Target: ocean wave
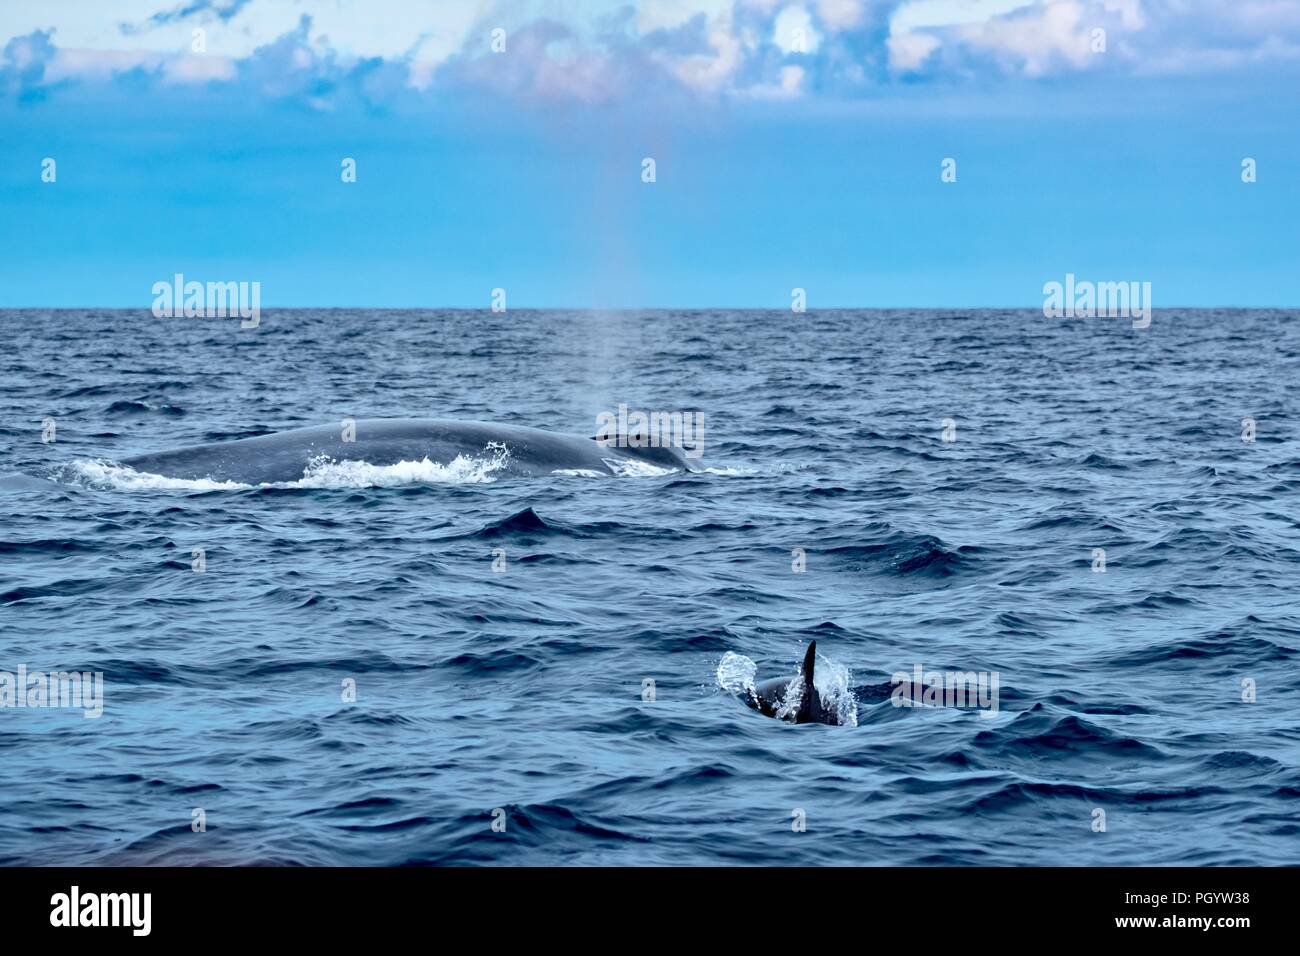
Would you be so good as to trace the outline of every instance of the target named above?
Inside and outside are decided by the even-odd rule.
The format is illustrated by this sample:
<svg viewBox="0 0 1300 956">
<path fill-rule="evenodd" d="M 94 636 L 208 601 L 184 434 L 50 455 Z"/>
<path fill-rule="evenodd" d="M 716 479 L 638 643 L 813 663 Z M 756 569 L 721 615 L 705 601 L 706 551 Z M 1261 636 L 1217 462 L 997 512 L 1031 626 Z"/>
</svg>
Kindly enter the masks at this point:
<svg viewBox="0 0 1300 956">
<path fill-rule="evenodd" d="M 1108 654 L 1105 659 L 1115 668 L 1145 667 L 1155 664 L 1180 664 L 1206 666 L 1212 661 L 1221 658 L 1221 667 L 1230 669 L 1245 665 L 1254 666 L 1269 663 L 1287 663 L 1297 656 L 1297 650 L 1251 632 L 1257 631 L 1282 635 L 1283 629 L 1267 626 L 1257 619 L 1249 617 L 1245 620 L 1213 634 L 1194 639 L 1183 639 L 1157 643 L 1122 655 Z"/>
<path fill-rule="evenodd" d="M 544 532 L 553 530 L 551 526 L 534 511 L 532 507 L 528 507 L 506 518 L 483 527 L 473 537 L 488 538 L 522 533 L 537 532 Z"/>
<path fill-rule="evenodd" d="M 982 731 L 975 736 L 974 743 L 1003 756 L 1021 756 L 1035 759 L 1054 756 L 1079 758 L 1088 757 L 1160 759 L 1166 755 L 1159 748 L 1129 736 L 1109 730 L 1072 714 L 1063 716 L 1053 715 L 1040 703 L 1019 714 L 1008 725 Z"/>
<path fill-rule="evenodd" d="M 826 549 L 820 553 L 841 562 L 852 571 L 870 570 L 901 576 L 916 576 L 926 578 L 947 578 L 969 570 L 978 548 L 971 546 L 952 548 L 934 535 L 915 535 L 890 529 L 879 543 L 845 545 Z"/>
<path fill-rule="evenodd" d="M 19 361 L 0 395 L 0 626 L 8 640 L 0 669 L 103 671 L 104 718 L 29 708 L 8 712 L 0 742 L 18 788 L 0 815 L 0 862 L 376 865 L 406 863 L 596 864 L 1287 865 L 1296 859 L 1300 786 L 1292 704 L 1300 688 L 1300 616 L 1295 598 L 1300 457 L 1293 446 L 1300 390 L 1285 388 L 1300 347 L 1296 312 L 1194 314 L 1141 340 L 1105 322 L 1044 323 L 1040 312 L 985 312 L 968 321 L 933 313 L 809 314 L 805 325 L 760 312 L 619 320 L 615 340 L 574 316 L 288 310 L 243 345 L 201 330 L 160 340 L 130 313 L 57 314 L 8 322 Z M 162 422 L 174 448 L 264 435 L 362 410 L 393 418 L 425 413 L 578 432 L 626 393 L 643 405 L 705 410 L 714 436 L 696 471 L 641 469 L 615 481 L 594 455 L 573 472 L 516 482 L 477 444 L 463 474 L 419 461 L 387 468 L 320 462 L 310 482 L 252 486 L 137 475 L 113 463 L 158 443 Z M 744 707 L 745 684 L 794 678 L 800 645 L 813 640 L 855 674 L 856 729 L 788 726 Z M 999 710 L 893 706 L 893 670 L 1000 671 Z M 657 342 L 728 361 L 645 365 Z M 987 370 L 964 372 L 952 349 L 976 350 Z M 208 833 L 191 832 L 190 808 L 208 806 Z M 945 415 L 959 422 L 955 445 L 936 441 Z M 1096 807 L 1107 809 L 1110 835 L 1088 832 Z M 1243 415 L 1262 423 L 1256 443 L 1240 441 Z M 791 834 L 791 808 L 807 809 L 807 834 Z M 58 419 L 57 441 L 40 441 L 43 416 Z M 1090 572 L 1094 547 L 1107 550 L 1106 574 Z M 1221 348 L 1230 328 L 1256 347 Z M 191 566 L 192 548 L 207 549 L 205 574 Z M 862 341 L 878 342 L 865 379 Z M 47 348 L 63 329 L 77 348 Z"/>
<path fill-rule="evenodd" d="M 120 400 L 113 403 L 105 410 L 105 414 L 111 417 L 156 414 L 168 417 L 183 417 L 186 413 L 184 408 L 168 403 L 154 403 L 143 401 Z"/>
</svg>

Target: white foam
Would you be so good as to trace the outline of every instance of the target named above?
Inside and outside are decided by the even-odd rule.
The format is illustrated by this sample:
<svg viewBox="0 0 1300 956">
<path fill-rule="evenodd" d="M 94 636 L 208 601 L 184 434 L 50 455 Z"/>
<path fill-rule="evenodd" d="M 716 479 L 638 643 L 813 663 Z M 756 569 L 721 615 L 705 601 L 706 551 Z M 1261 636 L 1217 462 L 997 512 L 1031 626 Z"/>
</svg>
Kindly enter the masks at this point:
<svg viewBox="0 0 1300 956">
<path fill-rule="evenodd" d="M 55 479 L 62 482 L 103 490 L 145 491 L 154 490 L 201 491 L 246 489 L 253 486 L 231 481 L 219 482 L 208 479 L 179 479 L 143 472 L 102 459 L 75 459 L 55 473 Z"/>
<path fill-rule="evenodd" d="M 419 461 L 402 461 L 389 465 L 375 465 L 362 461 L 336 461 L 323 456 L 309 461 L 302 478 L 294 481 L 254 484 L 207 479 L 182 479 L 141 472 L 126 466 L 100 459 L 75 459 L 55 475 L 57 480 L 103 490 L 138 491 L 165 490 L 200 492 L 220 490 L 245 490 L 257 487 L 284 489 L 342 489 L 397 486 L 419 483 L 470 484 L 491 482 L 507 461 L 509 453 L 505 446 L 494 443 L 487 448 L 493 454 L 486 458 L 458 456 L 447 464 L 436 463 L 426 457 Z"/>
<path fill-rule="evenodd" d="M 680 469 L 669 467 L 662 467 L 646 462 L 635 459 L 618 459 L 602 458 L 601 460 L 614 472 L 615 476 L 637 478 L 658 477 L 677 473 Z"/>
<path fill-rule="evenodd" d="M 445 465 L 431 461 L 427 456 L 419 461 L 402 461 L 389 465 L 373 465 L 364 461 L 338 461 L 325 458 L 316 459 L 309 463 L 302 479 L 281 486 L 292 488 L 351 488 L 388 487 L 419 483 L 468 484 L 493 482 L 495 473 L 503 467 L 509 454 L 503 447 L 496 450 L 493 457 L 484 459 L 460 455 Z"/>
<path fill-rule="evenodd" d="M 703 467 L 701 471 L 707 474 L 725 477 L 746 477 L 782 474 L 802 469 L 802 465 L 786 462 L 774 462 L 760 466 L 749 464 L 738 464 L 732 465 L 720 464 Z"/>
</svg>

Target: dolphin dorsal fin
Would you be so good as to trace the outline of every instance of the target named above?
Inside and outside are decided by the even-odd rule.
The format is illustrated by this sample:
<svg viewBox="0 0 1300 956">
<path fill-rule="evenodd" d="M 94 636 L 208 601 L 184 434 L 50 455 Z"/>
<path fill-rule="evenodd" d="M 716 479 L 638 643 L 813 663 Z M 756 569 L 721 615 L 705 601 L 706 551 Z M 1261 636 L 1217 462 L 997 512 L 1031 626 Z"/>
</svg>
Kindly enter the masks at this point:
<svg viewBox="0 0 1300 956">
<path fill-rule="evenodd" d="M 805 655 L 801 670 L 805 685 L 813 685 L 816 650 L 816 642 L 815 640 L 810 643 Z"/>
</svg>

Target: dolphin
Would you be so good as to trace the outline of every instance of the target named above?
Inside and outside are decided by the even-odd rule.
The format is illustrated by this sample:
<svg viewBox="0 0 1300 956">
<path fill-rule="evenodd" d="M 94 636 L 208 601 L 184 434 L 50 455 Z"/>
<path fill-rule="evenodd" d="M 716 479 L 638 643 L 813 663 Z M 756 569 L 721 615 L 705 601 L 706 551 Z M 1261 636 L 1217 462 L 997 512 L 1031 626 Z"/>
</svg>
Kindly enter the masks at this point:
<svg viewBox="0 0 1300 956">
<path fill-rule="evenodd" d="M 460 457 L 494 462 L 492 476 L 534 476 L 569 470 L 615 476 L 640 463 L 685 471 L 699 471 L 678 448 L 651 445 L 639 434 L 606 441 L 548 432 L 529 427 L 469 421 L 426 419 L 367 419 L 355 421 L 353 431 L 334 425 L 301 428 L 255 437 L 193 446 L 124 458 L 120 463 L 140 472 L 174 478 L 250 484 L 282 483 L 300 480 L 313 460 L 361 461 L 378 466 L 426 459 L 445 466 Z"/>
<path fill-rule="evenodd" d="M 787 677 L 770 679 L 754 686 L 747 700 L 748 704 L 767 716 L 790 720 L 797 724 L 810 723 L 837 724 L 838 720 L 835 712 L 824 707 L 820 696 L 814 684 L 814 671 L 816 655 L 816 641 L 811 641 L 808 647 L 799 674 L 793 678 Z"/>
</svg>

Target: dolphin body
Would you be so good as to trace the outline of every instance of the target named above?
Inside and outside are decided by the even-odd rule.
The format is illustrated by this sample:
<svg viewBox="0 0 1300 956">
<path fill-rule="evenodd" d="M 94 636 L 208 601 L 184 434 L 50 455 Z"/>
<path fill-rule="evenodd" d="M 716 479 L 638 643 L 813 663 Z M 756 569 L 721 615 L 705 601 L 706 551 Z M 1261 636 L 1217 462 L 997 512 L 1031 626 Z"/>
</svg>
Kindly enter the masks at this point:
<svg viewBox="0 0 1300 956">
<path fill-rule="evenodd" d="M 748 704 L 767 716 L 790 720 L 797 724 L 810 723 L 838 724 L 835 712 L 825 708 L 813 681 L 816 655 L 816 641 L 811 641 L 807 650 L 799 674 L 793 679 L 789 677 L 771 679 L 755 686 L 747 700 Z"/>
<path fill-rule="evenodd" d="M 528 427 L 467 421 L 424 419 L 371 419 L 355 421 L 355 441 L 344 441 L 344 428 L 334 425 L 301 428 L 263 436 L 194 446 L 125 458 L 120 463 L 140 472 L 182 479 L 258 484 L 299 481 L 313 460 L 360 461 L 380 466 L 406 461 L 431 461 L 445 466 L 460 457 L 501 462 L 491 473 L 495 476 L 534 476 L 569 470 L 616 476 L 629 464 L 641 463 L 686 471 L 698 471 L 677 448 L 649 446 L 639 434 L 607 444 L 589 438 L 553 433 Z"/>
</svg>

